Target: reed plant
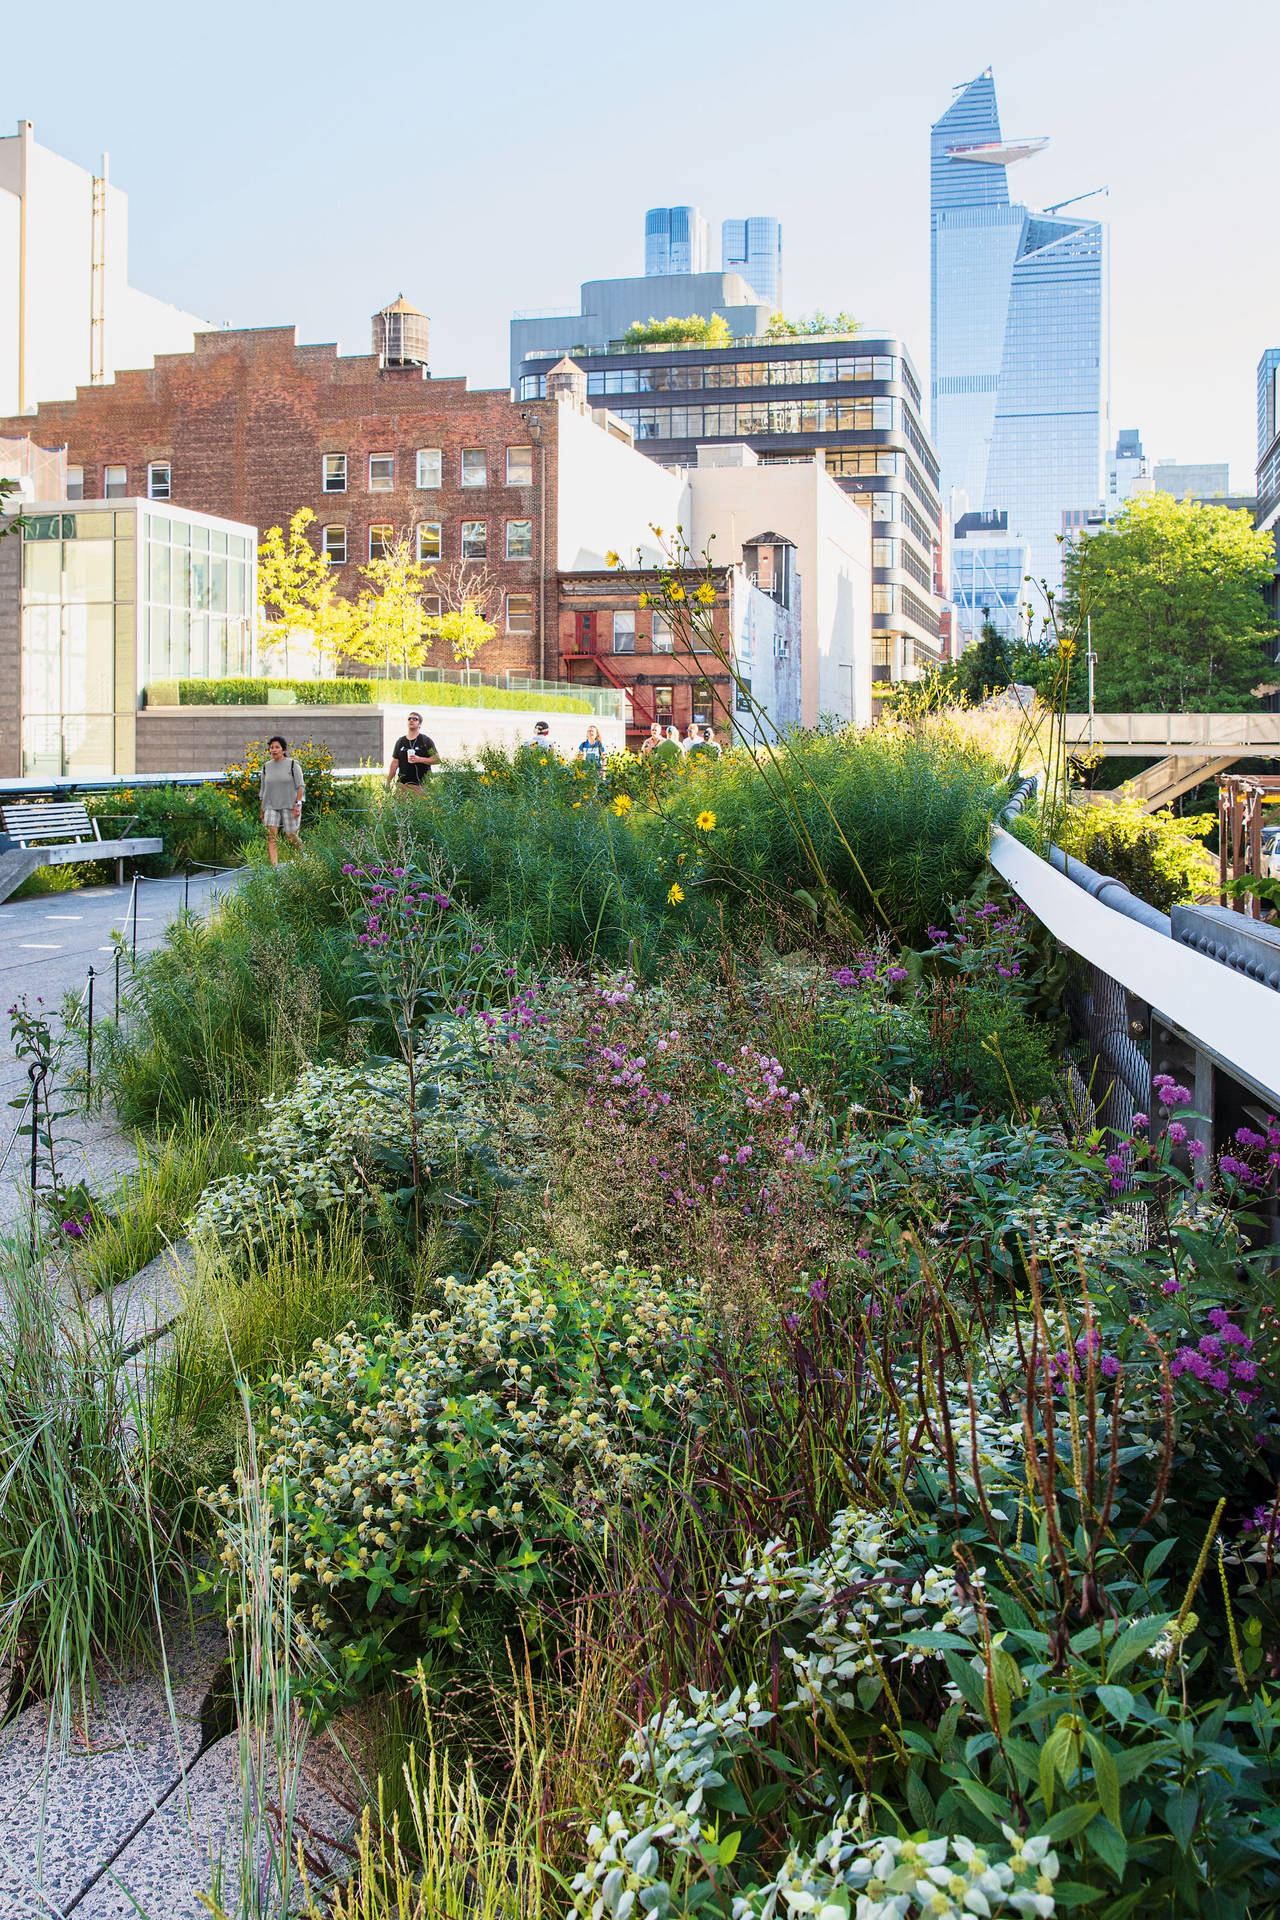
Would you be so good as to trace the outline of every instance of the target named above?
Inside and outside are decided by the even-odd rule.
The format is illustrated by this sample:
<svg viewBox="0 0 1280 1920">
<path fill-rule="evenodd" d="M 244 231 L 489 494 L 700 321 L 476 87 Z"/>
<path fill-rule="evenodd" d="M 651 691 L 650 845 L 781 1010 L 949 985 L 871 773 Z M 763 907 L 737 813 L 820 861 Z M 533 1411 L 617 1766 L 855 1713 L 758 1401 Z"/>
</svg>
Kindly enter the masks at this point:
<svg viewBox="0 0 1280 1920">
<path fill-rule="evenodd" d="M 203 1189 L 214 1180 L 240 1170 L 243 1163 L 237 1128 L 227 1119 L 191 1108 L 155 1140 L 139 1139 L 137 1169 L 118 1175 L 113 1185 L 96 1197 L 91 1231 L 69 1243 L 68 1268 L 75 1282 L 90 1292 L 100 1291 L 133 1276 L 160 1252 L 183 1237 L 187 1221 Z"/>
</svg>

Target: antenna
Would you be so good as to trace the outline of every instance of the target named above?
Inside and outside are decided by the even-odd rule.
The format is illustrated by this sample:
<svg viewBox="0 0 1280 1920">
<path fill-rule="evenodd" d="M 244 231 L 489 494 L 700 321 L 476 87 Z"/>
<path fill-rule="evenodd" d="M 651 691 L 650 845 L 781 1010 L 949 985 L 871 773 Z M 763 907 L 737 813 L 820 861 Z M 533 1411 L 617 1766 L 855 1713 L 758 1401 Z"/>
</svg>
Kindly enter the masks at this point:
<svg viewBox="0 0 1280 1920">
<path fill-rule="evenodd" d="M 1065 207 L 1086 199 L 1100 195 L 1109 197 L 1109 186 L 1104 186 L 1072 197 L 1045 207 L 1043 211 L 1047 213 L 1055 213 Z"/>
</svg>

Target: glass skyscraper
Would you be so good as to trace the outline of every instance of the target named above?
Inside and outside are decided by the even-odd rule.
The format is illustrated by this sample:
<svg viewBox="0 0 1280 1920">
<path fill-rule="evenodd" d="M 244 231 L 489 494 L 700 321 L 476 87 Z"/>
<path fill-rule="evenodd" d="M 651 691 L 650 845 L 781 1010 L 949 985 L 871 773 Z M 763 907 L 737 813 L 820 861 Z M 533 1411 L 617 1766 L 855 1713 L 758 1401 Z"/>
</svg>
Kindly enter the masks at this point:
<svg viewBox="0 0 1280 1920">
<path fill-rule="evenodd" d="M 994 82 L 990 68 L 966 85 L 931 130 L 931 231 L 932 415 L 944 491 L 963 490 L 970 511 L 1007 512 L 1009 533 L 1028 541 L 1032 578 L 1060 582 L 1063 511 L 1096 507 L 1101 497 L 1103 452 L 1108 440 L 1106 231 L 1102 223 L 1010 202 L 1007 168 L 1044 148 L 1045 139 L 1002 139 Z"/>
<path fill-rule="evenodd" d="M 710 271 L 710 226 L 700 209 L 694 206 L 652 207 L 645 214 L 645 276 L 701 273 Z"/>
<path fill-rule="evenodd" d="M 780 221 L 768 216 L 752 216 L 744 219 L 725 219 L 721 226 L 722 272 L 737 272 L 745 279 L 762 302 L 767 302 L 775 312 L 782 308 L 782 238 Z"/>
</svg>

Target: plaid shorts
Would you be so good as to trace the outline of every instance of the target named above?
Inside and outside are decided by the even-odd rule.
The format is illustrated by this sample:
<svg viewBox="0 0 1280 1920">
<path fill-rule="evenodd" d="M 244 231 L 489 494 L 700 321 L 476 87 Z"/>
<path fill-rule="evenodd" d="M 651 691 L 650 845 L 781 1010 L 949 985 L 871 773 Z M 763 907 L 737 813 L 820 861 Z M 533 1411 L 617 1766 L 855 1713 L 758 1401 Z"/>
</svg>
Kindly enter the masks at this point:
<svg viewBox="0 0 1280 1920">
<path fill-rule="evenodd" d="M 265 808 L 263 812 L 263 826 L 283 831 L 287 834 L 296 834 L 300 827 L 300 814 L 296 821 L 291 809 Z"/>
</svg>

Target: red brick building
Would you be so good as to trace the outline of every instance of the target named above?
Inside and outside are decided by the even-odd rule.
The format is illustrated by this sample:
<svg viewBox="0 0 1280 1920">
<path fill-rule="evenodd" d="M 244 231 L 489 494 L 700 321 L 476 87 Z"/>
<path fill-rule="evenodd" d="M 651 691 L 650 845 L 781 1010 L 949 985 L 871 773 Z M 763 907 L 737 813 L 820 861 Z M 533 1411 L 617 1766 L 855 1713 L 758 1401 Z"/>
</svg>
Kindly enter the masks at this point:
<svg viewBox="0 0 1280 1920">
<path fill-rule="evenodd" d="M 686 731 L 691 723 L 712 724 L 723 737 L 730 727 L 734 700 L 731 677 L 714 651 L 691 651 L 687 633 L 674 633 L 664 614 L 642 604 L 646 582 L 636 574 L 602 570 L 562 573 L 559 582 L 559 650 L 566 679 L 616 686 L 628 693 L 628 739 L 634 746 L 654 721 Z M 715 631 L 730 654 L 732 576 L 727 568 L 717 578 L 721 596 L 715 612 Z M 703 577 L 689 575 L 691 589 Z"/>
<path fill-rule="evenodd" d="M 404 346 L 393 328 L 419 323 L 407 345 L 425 354 L 425 318 L 399 301 L 374 319 L 381 353 L 341 357 L 333 345 L 299 345 L 294 328 L 227 330 L 198 336 L 193 353 L 158 356 L 153 370 L 119 372 L 113 383 L 78 389 L 75 401 L 42 404 L 36 413 L 0 423 L 0 436 L 30 434 L 45 447 L 66 444 L 70 491 L 85 500 L 144 495 L 267 529 L 307 505 L 316 515 L 315 533 L 353 595 L 361 589 L 360 569 L 390 539 L 407 532 L 421 557 L 447 569 L 463 562 L 482 563 L 495 580 L 498 633 L 477 665 L 556 679 L 555 606 L 557 406 L 554 400 L 514 404 L 507 390 L 470 391 L 464 378 L 435 379 L 419 359 L 389 357 Z M 433 664 L 454 664 L 442 648 Z"/>
</svg>

